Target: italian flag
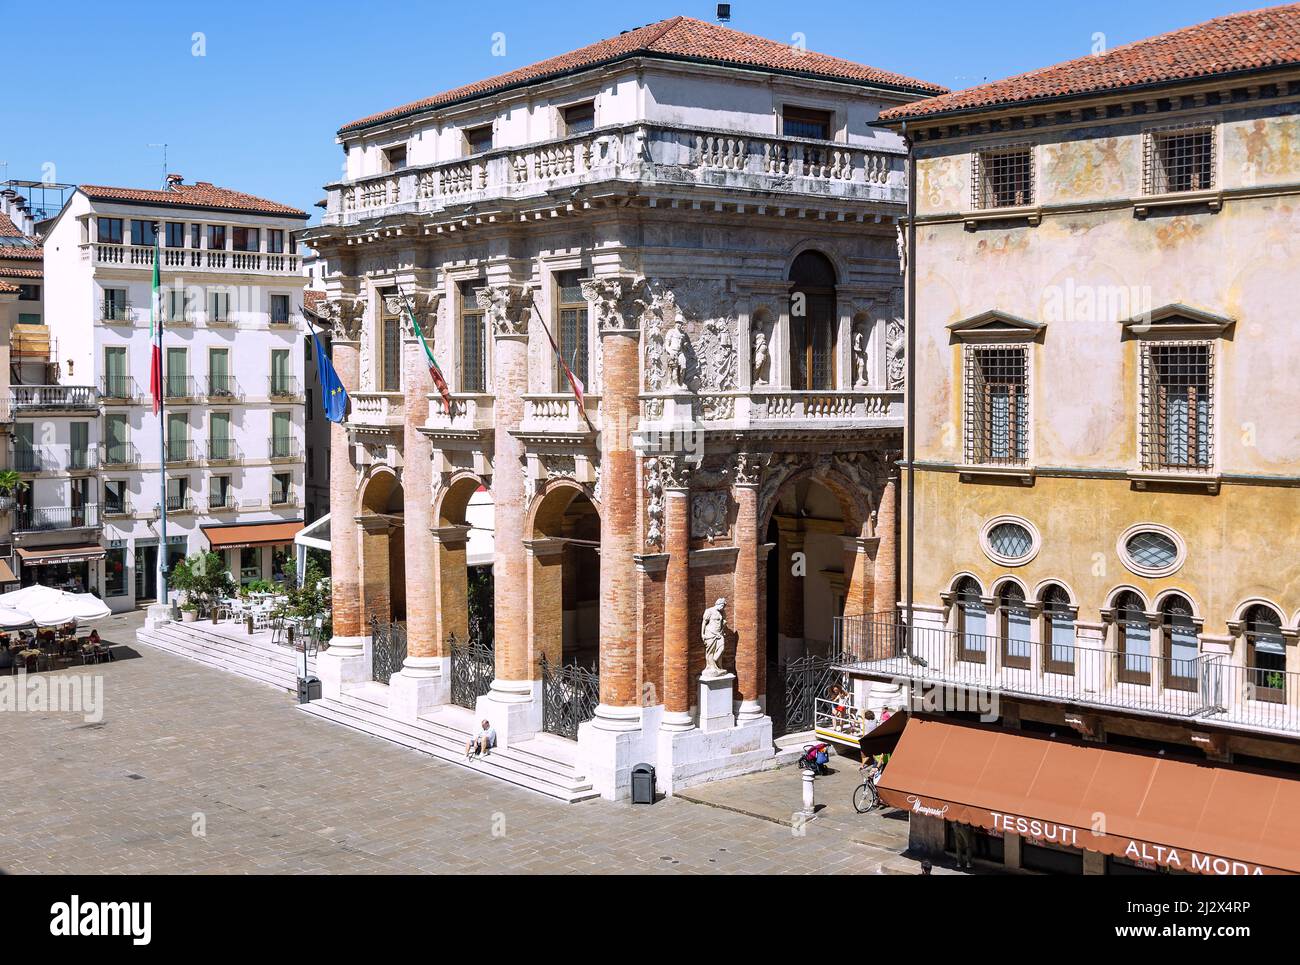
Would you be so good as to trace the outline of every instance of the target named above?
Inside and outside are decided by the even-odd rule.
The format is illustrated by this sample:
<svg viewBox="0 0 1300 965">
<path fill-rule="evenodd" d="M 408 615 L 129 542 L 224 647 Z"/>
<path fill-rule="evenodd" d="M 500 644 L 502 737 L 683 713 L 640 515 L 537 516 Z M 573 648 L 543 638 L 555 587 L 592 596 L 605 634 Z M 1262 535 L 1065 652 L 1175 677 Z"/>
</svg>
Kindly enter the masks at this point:
<svg viewBox="0 0 1300 965">
<path fill-rule="evenodd" d="M 411 324 L 426 356 L 431 377 L 442 398 L 447 414 L 451 413 L 451 398 L 448 384 L 438 363 L 415 317 L 411 301 L 404 292 L 399 289 L 406 310 Z"/>
<path fill-rule="evenodd" d="M 160 279 L 160 249 L 159 240 L 156 234 L 153 263 L 151 299 L 151 339 L 152 345 L 150 383 L 154 414 L 159 413 L 163 398 L 162 362 L 162 321 Z"/>
</svg>

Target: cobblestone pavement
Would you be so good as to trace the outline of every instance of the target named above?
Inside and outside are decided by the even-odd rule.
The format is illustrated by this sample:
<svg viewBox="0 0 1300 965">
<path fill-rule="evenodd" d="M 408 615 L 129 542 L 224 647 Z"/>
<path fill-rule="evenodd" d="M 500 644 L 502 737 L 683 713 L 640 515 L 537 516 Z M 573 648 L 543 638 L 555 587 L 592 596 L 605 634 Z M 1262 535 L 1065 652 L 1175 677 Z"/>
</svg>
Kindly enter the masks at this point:
<svg viewBox="0 0 1300 965">
<path fill-rule="evenodd" d="M 710 806 L 676 798 L 648 807 L 594 801 L 570 806 L 298 712 L 291 697 L 272 688 L 133 643 L 142 614 L 129 614 L 100 623 L 102 635 L 129 648 L 115 663 L 58 670 L 55 675 L 100 675 L 103 683 L 103 720 L 87 721 L 82 714 L 33 710 L 0 712 L 0 746 L 5 747 L 6 775 L 0 786 L 0 871 L 92 873 L 560 872 L 629 873 L 914 873 L 914 864 L 898 856 L 898 831 L 850 835 L 840 820 L 813 821 L 802 832 L 745 812 L 762 782 L 786 782 L 781 791 L 798 800 L 798 775 L 793 769 L 710 785 Z M 719 788 L 736 786 L 736 810 Z"/>
</svg>

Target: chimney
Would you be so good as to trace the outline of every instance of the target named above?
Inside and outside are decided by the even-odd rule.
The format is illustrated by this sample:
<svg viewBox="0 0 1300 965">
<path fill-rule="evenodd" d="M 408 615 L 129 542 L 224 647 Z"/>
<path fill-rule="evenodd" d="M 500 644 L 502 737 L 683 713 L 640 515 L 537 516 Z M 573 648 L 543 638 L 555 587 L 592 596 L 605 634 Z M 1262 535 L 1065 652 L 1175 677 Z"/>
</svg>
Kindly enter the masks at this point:
<svg viewBox="0 0 1300 965">
<path fill-rule="evenodd" d="M 169 188 L 179 186 L 184 183 L 183 175 L 178 173 L 169 173 L 166 178 Z"/>
</svg>

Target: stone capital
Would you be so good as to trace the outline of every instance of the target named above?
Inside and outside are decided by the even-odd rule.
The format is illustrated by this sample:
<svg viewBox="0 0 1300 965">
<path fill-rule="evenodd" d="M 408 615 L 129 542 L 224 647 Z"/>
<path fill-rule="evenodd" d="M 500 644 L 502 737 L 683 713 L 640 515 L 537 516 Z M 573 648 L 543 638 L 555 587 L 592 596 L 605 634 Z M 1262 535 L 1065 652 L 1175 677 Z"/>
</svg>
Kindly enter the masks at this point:
<svg viewBox="0 0 1300 965">
<path fill-rule="evenodd" d="M 754 453 L 741 451 L 734 456 L 734 483 L 735 487 L 756 488 L 760 485 L 763 472 L 770 459 L 770 453 Z"/>
<path fill-rule="evenodd" d="M 416 321 L 425 339 L 432 345 L 434 341 L 439 308 L 444 295 L 442 289 L 425 290 L 406 291 Z M 407 313 L 403 304 L 400 311 L 402 336 L 409 341 L 418 341 L 417 333 L 411 323 L 411 315 Z"/>
<path fill-rule="evenodd" d="M 321 314 L 328 324 L 331 338 L 334 342 L 359 342 L 365 312 L 365 301 L 354 296 L 344 296 L 323 302 Z"/>
<path fill-rule="evenodd" d="M 355 521 L 362 530 L 369 534 L 386 534 L 399 527 L 389 515 L 374 513 L 366 513 L 355 516 Z"/>
<path fill-rule="evenodd" d="M 453 549 L 461 549 L 467 543 L 472 526 L 461 524 L 430 527 L 429 531 L 435 543 Z"/>
<path fill-rule="evenodd" d="M 681 492 L 689 491 L 695 464 L 683 456 L 659 456 L 659 463 L 663 476 L 663 486 L 665 490 Z"/>
<path fill-rule="evenodd" d="M 583 279 L 580 283 L 583 294 L 592 304 L 599 335 L 614 334 L 634 334 L 639 332 L 641 317 L 648 303 L 645 280 L 637 276 L 627 275 L 614 275 L 595 278 Z"/>
<path fill-rule="evenodd" d="M 494 337 L 500 339 L 526 339 L 533 296 L 532 287 L 522 284 L 509 283 L 500 285 L 490 285 L 475 291 L 476 303 L 486 312 Z"/>
</svg>

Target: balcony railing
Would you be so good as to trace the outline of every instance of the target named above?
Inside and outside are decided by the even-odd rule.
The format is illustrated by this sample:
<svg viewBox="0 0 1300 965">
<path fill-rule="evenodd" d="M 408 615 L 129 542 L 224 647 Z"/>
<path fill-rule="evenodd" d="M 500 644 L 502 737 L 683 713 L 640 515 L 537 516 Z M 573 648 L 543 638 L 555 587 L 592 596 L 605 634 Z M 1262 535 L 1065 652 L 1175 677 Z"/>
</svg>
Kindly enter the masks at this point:
<svg viewBox="0 0 1300 965">
<path fill-rule="evenodd" d="M 1232 665 L 1223 655 L 1200 654 L 1186 658 L 1124 652 L 1059 642 L 1046 643 L 927 627 L 909 628 L 902 623 L 851 617 L 836 618 L 836 645 L 853 671 L 869 676 L 923 684 L 955 686 L 1055 702 L 1286 731 L 1300 731 L 1300 674 Z"/>
<path fill-rule="evenodd" d="M 279 507 L 291 505 L 293 501 L 293 493 L 292 489 L 280 490 L 273 489 L 270 498 L 270 505 L 274 507 Z"/>
<path fill-rule="evenodd" d="M 599 426 L 599 409 L 600 397 L 596 395 L 584 395 L 585 420 L 573 393 L 553 393 L 542 395 L 528 395 L 524 397 L 525 406 L 521 429 L 525 432 L 548 433 L 587 433 Z"/>
<path fill-rule="evenodd" d="M 248 252 L 214 249 L 162 248 L 162 267 L 174 269 L 198 270 L 285 275 L 297 275 L 301 267 L 300 257 L 296 253 Z M 154 247 L 147 246 L 110 244 L 97 242 L 82 246 L 90 251 L 96 264 L 152 269 L 154 258 Z"/>
<path fill-rule="evenodd" d="M 57 468 L 52 452 L 47 449 L 16 446 L 12 454 L 12 463 L 15 470 L 21 473 L 30 473 L 46 471 L 51 471 Z"/>
<path fill-rule="evenodd" d="M 868 389 L 809 391 L 773 390 L 763 387 L 747 393 L 743 391 L 692 393 L 650 393 L 641 395 L 641 417 L 643 423 L 694 423 L 717 429 L 737 429 L 770 427 L 819 429 L 844 428 L 866 425 L 889 427 L 902 425 L 904 402 L 902 390 L 876 390 Z"/>
<path fill-rule="evenodd" d="M 462 433 L 478 433 L 493 427 L 494 396 L 485 394 L 473 393 L 452 393 L 450 412 L 438 394 L 430 395 L 427 429 L 433 432 Z"/>
<path fill-rule="evenodd" d="M 169 514 L 175 513 L 179 514 L 184 513 L 192 513 L 194 508 L 192 498 L 187 494 L 182 494 L 168 493 L 165 500 L 166 509 Z"/>
<path fill-rule="evenodd" d="M 208 509 L 210 513 L 232 511 L 238 508 L 237 502 L 231 490 L 224 493 L 211 494 L 208 499 Z"/>
<path fill-rule="evenodd" d="M 399 392 L 358 392 L 351 395 L 351 407 L 348 418 L 351 423 L 370 426 L 400 426 L 403 420 L 404 406 L 404 395 Z"/>
<path fill-rule="evenodd" d="M 47 410 L 98 410 L 98 400 L 95 387 L 87 385 L 16 385 L 11 387 L 11 404 L 16 413 L 20 414 L 24 411 Z"/>
<path fill-rule="evenodd" d="M 140 397 L 139 385 L 133 376 L 103 376 L 100 382 L 100 397 L 106 401 L 133 401 Z"/>
<path fill-rule="evenodd" d="M 98 504 L 91 503 L 76 507 L 22 508 L 15 513 L 14 532 L 19 533 L 41 532 L 99 527 L 100 523 Z"/>
<path fill-rule="evenodd" d="M 226 403 L 233 404 L 243 399 L 243 392 L 237 380 L 231 376 L 209 377 L 207 381 L 207 395 L 209 402 L 217 404 Z"/>
<path fill-rule="evenodd" d="M 105 468 L 123 468 L 138 465 L 140 460 L 138 451 L 133 443 L 121 442 L 102 444 L 99 449 L 100 467 Z"/>
<path fill-rule="evenodd" d="M 199 396 L 196 379 L 192 376 L 168 375 L 163 379 L 165 397 L 170 400 L 193 399 Z"/>
<path fill-rule="evenodd" d="M 824 200 L 904 203 L 903 151 L 882 151 L 858 145 L 675 125 L 631 123 L 534 144 L 496 149 L 471 158 L 457 158 L 330 186 L 325 225 L 335 225 L 402 212 L 421 213 L 491 199 L 524 199 L 600 181 L 667 183 L 765 193 L 768 197 L 817 195 Z"/>
<path fill-rule="evenodd" d="M 129 304 L 116 302 L 105 302 L 100 305 L 99 321 L 101 324 L 116 325 L 133 325 L 136 319 L 136 312 Z"/>
<path fill-rule="evenodd" d="M 236 462 L 242 460 L 242 452 L 232 438 L 214 438 L 208 440 L 206 453 L 208 462 Z"/>
<path fill-rule="evenodd" d="M 301 393 L 297 377 L 287 376 L 270 376 L 268 380 L 268 395 L 272 398 L 281 399 L 298 397 Z"/>
<path fill-rule="evenodd" d="M 268 450 L 270 459 L 295 459 L 299 457 L 300 449 L 295 440 L 290 437 L 274 436 L 268 438 Z"/>
<path fill-rule="evenodd" d="M 198 450 L 194 441 L 186 439 L 166 439 L 165 450 L 166 461 L 173 464 L 177 463 L 198 461 Z"/>
<path fill-rule="evenodd" d="M 105 500 L 102 506 L 102 513 L 105 518 L 118 517 L 123 517 L 132 515 L 132 505 L 129 499 L 125 498 L 114 498 L 106 496 Z"/>
</svg>

